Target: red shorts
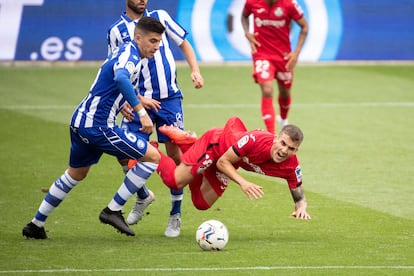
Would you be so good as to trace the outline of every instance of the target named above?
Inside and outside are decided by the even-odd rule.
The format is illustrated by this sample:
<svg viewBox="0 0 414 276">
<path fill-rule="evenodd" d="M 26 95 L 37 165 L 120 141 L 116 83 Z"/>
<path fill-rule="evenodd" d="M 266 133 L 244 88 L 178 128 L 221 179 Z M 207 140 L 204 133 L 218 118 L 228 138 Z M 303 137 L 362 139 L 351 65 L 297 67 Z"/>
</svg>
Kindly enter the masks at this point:
<svg viewBox="0 0 414 276">
<path fill-rule="evenodd" d="M 227 188 L 230 180 L 227 176 L 217 170 L 216 166 L 213 165 L 208 168 L 201 174 L 195 175 L 193 180 L 189 183 L 189 187 L 191 192 L 191 196 L 193 204 L 197 209 L 202 210 L 206 210 L 211 207 L 205 200 L 203 195 L 201 191 L 201 186 L 204 179 L 208 181 L 218 197 L 221 197 L 224 192 Z"/>
<path fill-rule="evenodd" d="M 293 80 L 293 72 L 286 69 L 285 67 L 288 62 L 284 60 L 282 61 L 259 59 L 253 59 L 253 73 L 252 75 L 256 83 L 262 83 L 270 81 L 276 79 L 279 85 L 286 88 L 291 88 Z"/>
<path fill-rule="evenodd" d="M 192 196 L 192 201 L 197 208 L 204 210 L 209 208 L 210 206 L 205 202 L 200 190 L 204 178 L 209 182 L 212 188 L 219 197 L 222 195 L 227 188 L 230 181 L 230 178 L 218 170 L 216 166 L 217 161 L 225 151 L 227 151 L 232 144 L 236 142 L 243 133 L 247 130 L 243 122 L 237 117 L 231 117 L 223 128 L 214 128 L 208 131 L 199 138 L 181 157 L 182 162 L 187 165 L 192 166 L 191 171 L 194 177 L 193 181 L 189 184 Z"/>
<path fill-rule="evenodd" d="M 219 138 L 223 131 L 223 128 L 215 128 L 208 131 L 203 135 L 193 144 L 189 150 L 184 153 L 181 157 L 182 162 L 187 165 L 192 166 L 192 171 L 195 178 L 189 185 L 191 191 L 199 190 L 202 183 L 202 176 L 206 178 L 218 196 L 221 196 L 227 187 L 230 179 L 218 170 L 216 166 L 216 162 L 221 155 L 219 153 Z"/>
</svg>

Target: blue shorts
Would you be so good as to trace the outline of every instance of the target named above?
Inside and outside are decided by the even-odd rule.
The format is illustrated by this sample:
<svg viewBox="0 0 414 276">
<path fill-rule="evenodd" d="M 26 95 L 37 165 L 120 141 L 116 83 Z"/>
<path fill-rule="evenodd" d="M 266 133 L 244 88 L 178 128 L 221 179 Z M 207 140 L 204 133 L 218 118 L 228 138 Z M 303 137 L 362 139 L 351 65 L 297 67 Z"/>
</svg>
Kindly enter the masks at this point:
<svg viewBox="0 0 414 276">
<path fill-rule="evenodd" d="M 147 141 L 143 138 L 118 127 L 110 128 L 99 127 L 85 128 L 78 128 L 70 127 L 70 134 L 71 144 L 69 165 L 74 168 L 86 167 L 97 163 L 104 152 L 105 153 L 117 157 L 118 160 L 127 159 L 138 159 L 144 156 L 147 150 Z"/>
<path fill-rule="evenodd" d="M 153 122 L 156 127 L 157 131 L 158 142 L 163 143 L 171 140 L 169 137 L 158 131 L 158 127 L 165 125 L 173 125 L 180 128 L 180 129 L 184 129 L 184 124 L 182 104 L 182 98 L 178 97 L 165 100 L 161 100 L 161 108 L 156 112 L 153 110 L 147 110 L 148 113 Z M 150 135 L 143 133 L 139 130 L 142 127 L 138 116 L 135 112 L 134 121 L 130 122 L 123 120 L 121 126 L 121 127 L 126 129 L 130 132 L 134 133 L 142 137 L 147 140 L 149 140 Z"/>
</svg>

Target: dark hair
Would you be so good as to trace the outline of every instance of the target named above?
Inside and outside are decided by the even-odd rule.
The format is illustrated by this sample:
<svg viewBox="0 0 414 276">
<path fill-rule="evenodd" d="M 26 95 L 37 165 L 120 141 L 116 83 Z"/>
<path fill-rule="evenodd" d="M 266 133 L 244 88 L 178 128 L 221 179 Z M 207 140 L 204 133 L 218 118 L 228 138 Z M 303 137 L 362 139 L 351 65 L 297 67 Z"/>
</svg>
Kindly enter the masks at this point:
<svg viewBox="0 0 414 276">
<path fill-rule="evenodd" d="M 136 25 L 136 27 L 135 31 L 139 30 L 145 33 L 152 32 L 156 33 L 161 34 L 165 31 L 165 27 L 163 26 L 161 22 L 154 18 L 146 16 L 145 16 L 141 18 Z"/>
<path fill-rule="evenodd" d="M 292 140 L 293 142 L 297 142 L 301 143 L 303 141 L 304 137 L 303 133 L 300 128 L 294 125 L 286 125 L 281 129 L 280 133 L 284 133 L 288 135 Z"/>
</svg>

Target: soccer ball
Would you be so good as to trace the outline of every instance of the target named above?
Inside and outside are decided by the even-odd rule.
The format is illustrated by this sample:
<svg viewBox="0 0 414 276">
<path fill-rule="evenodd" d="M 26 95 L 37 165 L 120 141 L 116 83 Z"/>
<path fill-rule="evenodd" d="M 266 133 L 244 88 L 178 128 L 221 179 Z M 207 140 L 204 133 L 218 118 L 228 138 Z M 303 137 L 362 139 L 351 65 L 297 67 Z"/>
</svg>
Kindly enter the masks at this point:
<svg viewBox="0 0 414 276">
<path fill-rule="evenodd" d="M 203 250 L 208 251 L 217 251 L 221 250 L 225 247 L 227 243 L 229 238 L 229 234 L 227 229 L 225 225 L 221 222 L 217 220 L 209 220 L 202 223 L 198 228 L 196 232 L 196 242 Z"/>
</svg>

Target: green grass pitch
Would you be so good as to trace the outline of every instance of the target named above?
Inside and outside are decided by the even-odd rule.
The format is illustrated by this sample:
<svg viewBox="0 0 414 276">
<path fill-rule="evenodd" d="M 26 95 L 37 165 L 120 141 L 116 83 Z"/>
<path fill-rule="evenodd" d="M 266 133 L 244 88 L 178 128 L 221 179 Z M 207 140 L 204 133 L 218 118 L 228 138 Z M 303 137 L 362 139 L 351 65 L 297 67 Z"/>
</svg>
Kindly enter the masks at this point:
<svg viewBox="0 0 414 276">
<path fill-rule="evenodd" d="M 163 237 L 171 202 L 168 190 L 154 174 L 147 184 L 156 193 L 156 201 L 148 209 L 148 214 L 134 227 L 137 237 L 126 237 L 98 220 L 99 211 L 109 202 L 121 183 L 123 175 L 114 157 L 105 156 L 91 170 L 87 179 L 77 186 L 47 220 L 48 240 L 26 240 L 21 233 L 23 226 L 31 220 L 44 195 L 40 190 L 50 185 L 67 167 L 69 148 L 68 122 L 75 107 L 86 94 L 100 66 L 46 67 L 0 67 L 0 117 L 2 124 L 0 132 L 0 248 L 0 274 L 5 275 L 79 275 L 195 275 L 376 275 L 414 275 L 414 172 L 414 64 L 365 65 L 299 64 L 295 72 L 293 100 L 289 121 L 303 128 L 305 139 L 298 154 L 301 161 L 311 221 L 300 221 L 290 217 L 294 205 L 284 181 L 242 172 L 247 178 L 264 186 L 265 195 L 261 200 L 249 201 L 234 183 L 209 211 L 198 211 L 192 206 L 188 189 L 184 195 L 182 234 L 177 238 Z M 184 104 L 186 128 L 200 133 L 209 128 L 222 125 L 229 116 L 239 115 L 250 129 L 264 127 L 260 114 L 260 90 L 250 77 L 250 65 L 201 65 L 206 86 L 199 91 L 193 88 L 188 67 L 178 67 L 179 83 L 185 95 Z M 198 225 L 206 219 L 220 219 L 229 229 L 230 241 L 222 252 L 203 252 L 195 242 L 195 232 Z M 128 213 L 134 201 L 130 200 L 124 209 Z"/>
</svg>

